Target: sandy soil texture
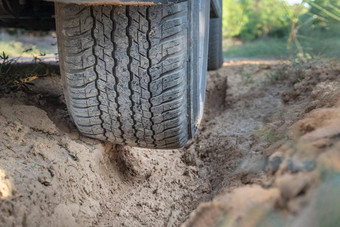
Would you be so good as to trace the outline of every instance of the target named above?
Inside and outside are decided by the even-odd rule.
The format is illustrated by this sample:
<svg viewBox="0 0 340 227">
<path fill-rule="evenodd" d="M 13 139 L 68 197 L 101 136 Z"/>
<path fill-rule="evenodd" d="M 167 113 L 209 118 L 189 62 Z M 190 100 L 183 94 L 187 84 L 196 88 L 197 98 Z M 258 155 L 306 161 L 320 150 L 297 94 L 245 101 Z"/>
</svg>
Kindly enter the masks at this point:
<svg viewBox="0 0 340 227">
<path fill-rule="evenodd" d="M 340 63 L 333 60 L 321 60 L 302 64 L 278 61 L 244 61 L 226 62 L 222 69 L 209 73 L 207 92 L 206 112 L 199 133 L 184 149 L 167 151 L 140 149 L 115 145 L 86 138 L 79 134 L 69 118 L 63 98 L 60 77 L 56 75 L 35 79 L 30 92 L 15 91 L 0 96 L 0 222 L 4 226 L 177 226 L 183 225 L 188 226 L 254 226 L 260 223 L 269 224 L 273 222 L 301 226 L 309 221 L 314 224 L 326 219 L 322 213 L 313 220 L 307 218 L 319 203 L 329 204 L 339 193 L 340 151 L 340 105 L 338 101 L 340 89 Z M 340 210 L 338 201 L 334 206 L 329 208 L 333 213 Z"/>
</svg>

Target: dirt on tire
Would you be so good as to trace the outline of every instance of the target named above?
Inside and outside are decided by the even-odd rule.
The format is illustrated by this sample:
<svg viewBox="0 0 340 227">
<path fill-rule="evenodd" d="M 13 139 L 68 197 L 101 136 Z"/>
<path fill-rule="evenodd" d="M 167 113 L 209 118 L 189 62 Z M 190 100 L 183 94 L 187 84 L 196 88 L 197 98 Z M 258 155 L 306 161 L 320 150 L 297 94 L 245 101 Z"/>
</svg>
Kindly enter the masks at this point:
<svg viewBox="0 0 340 227">
<path fill-rule="evenodd" d="M 0 223 L 4 226 L 147 226 L 179 226 L 184 223 L 188 226 L 212 226 L 228 222 L 236 225 L 251 226 L 244 221 L 254 220 L 255 224 L 269 220 L 277 220 L 285 224 L 285 218 L 292 217 L 296 226 L 306 220 L 306 216 L 319 200 L 317 195 L 328 190 L 324 182 L 337 185 L 333 178 L 321 178 L 340 171 L 339 136 L 340 105 L 339 101 L 340 83 L 340 67 L 339 62 L 328 60 L 296 64 L 283 61 L 233 61 L 224 63 L 223 69 L 209 73 L 207 89 L 206 112 L 198 134 L 185 148 L 177 150 L 154 150 L 126 147 L 86 138 L 77 131 L 67 112 L 61 86 L 60 76 L 41 77 L 35 80 L 29 92 L 15 91 L 0 97 Z M 333 201 L 327 197 L 325 201 Z M 336 212 L 338 207 L 332 207 Z"/>
</svg>

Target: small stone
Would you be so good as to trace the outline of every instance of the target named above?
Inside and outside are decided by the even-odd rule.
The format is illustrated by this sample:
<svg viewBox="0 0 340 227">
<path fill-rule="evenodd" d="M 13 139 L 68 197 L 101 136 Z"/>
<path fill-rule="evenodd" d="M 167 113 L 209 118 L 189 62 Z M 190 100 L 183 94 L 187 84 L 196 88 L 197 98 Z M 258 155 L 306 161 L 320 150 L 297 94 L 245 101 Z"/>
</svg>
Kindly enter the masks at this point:
<svg viewBox="0 0 340 227">
<path fill-rule="evenodd" d="M 38 182 L 45 186 L 51 186 L 51 180 L 44 176 L 39 176 L 38 178 Z"/>
<path fill-rule="evenodd" d="M 268 170 L 271 174 L 275 174 L 278 170 L 282 162 L 282 157 L 278 156 L 273 156 L 275 157 L 270 157 L 267 167 L 267 172 Z"/>
</svg>

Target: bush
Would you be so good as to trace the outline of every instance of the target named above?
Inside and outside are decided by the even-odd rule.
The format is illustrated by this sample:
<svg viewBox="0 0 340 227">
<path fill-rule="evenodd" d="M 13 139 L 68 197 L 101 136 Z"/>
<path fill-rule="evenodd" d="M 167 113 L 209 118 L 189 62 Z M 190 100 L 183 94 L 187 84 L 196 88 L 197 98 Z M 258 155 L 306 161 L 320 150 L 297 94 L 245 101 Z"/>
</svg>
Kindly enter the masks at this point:
<svg viewBox="0 0 340 227">
<path fill-rule="evenodd" d="M 236 0 L 223 0 L 223 33 L 224 37 L 234 37 L 239 35 L 241 31 L 244 26 L 248 21 L 248 17 L 245 13 L 242 3 Z"/>
<path fill-rule="evenodd" d="M 225 37 L 237 37 L 246 40 L 250 40 L 269 35 L 278 38 L 286 36 L 289 32 L 290 18 L 286 8 L 288 6 L 281 0 L 256 0 L 258 1 L 250 0 L 223 0 L 223 33 Z"/>
<path fill-rule="evenodd" d="M 290 19 L 284 4 L 281 0 L 261 0 L 257 1 L 249 0 L 243 0 L 243 5 L 245 14 L 247 15 L 248 21 L 244 26 L 238 36 L 242 39 L 248 40 L 252 40 L 260 37 L 268 35 L 272 35 L 278 37 L 282 37 L 286 35 L 289 30 Z"/>
</svg>

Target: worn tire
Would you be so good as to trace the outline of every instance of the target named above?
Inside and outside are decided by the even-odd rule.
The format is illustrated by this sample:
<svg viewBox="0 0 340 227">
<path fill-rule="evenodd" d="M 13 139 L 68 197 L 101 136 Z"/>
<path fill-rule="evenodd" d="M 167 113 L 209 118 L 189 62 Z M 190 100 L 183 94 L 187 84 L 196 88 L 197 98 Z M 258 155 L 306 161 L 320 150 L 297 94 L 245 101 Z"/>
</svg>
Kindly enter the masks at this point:
<svg viewBox="0 0 340 227">
<path fill-rule="evenodd" d="M 208 63 L 208 70 L 216 70 L 218 69 L 222 66 L 223 62 L 223 55 L 222 34 L 222 18 L 211 18 L 210 21 L 209 42 Z"/>
<path fill-rule="evenodd" d="M 120 144 L 148 148 L 170 149 L 182 147 L 194 134 L 201 118 L 202 105 L 197 102 L 205 98 L 200 97 L 205 91 L 205 84 L 206 70 L 201 71 L 199 67 L 207 67 L 206 63 L 200 66 L 191 62 L 199 58 L 200 53 L 208 52 L 199 48 L 207 48 L 207 40 L 199 47 L 194 29 L 200 11 L 194 6 L 200 2 L 200 9 L 209 14 L 209 10 L 203 10 L 208 6 L 209 0 L 197 0 L 168 5 L 146 6 L 91 6 L 56 3 L 56 19 L 60 65 L 66 101 L 70 115 L 80 132 L 89 137 Z M 206 35 L 208 31 L 208 23 L 205 24 Z M 207 61 L 207 57 L 204 53 L 202 57 Z"/>
</svg>

